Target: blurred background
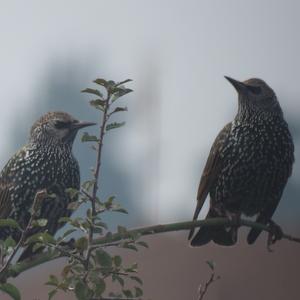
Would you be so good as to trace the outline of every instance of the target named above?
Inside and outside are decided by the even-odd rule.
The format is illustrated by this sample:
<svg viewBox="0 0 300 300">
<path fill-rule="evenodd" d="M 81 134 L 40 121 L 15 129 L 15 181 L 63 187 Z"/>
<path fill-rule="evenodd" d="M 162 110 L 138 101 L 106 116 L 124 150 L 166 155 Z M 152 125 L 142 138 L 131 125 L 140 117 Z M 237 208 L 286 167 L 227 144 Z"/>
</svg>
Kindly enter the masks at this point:
<svg viewBox="0 0 300 300">
<path fill-rule="evenodd" d="M 145 1 L 136 0 L 86 1 L 1 1 L 0 3 L 0 34 L 1 38 L 0 59 L 0 133 L 2 142 L 0 149 L 0 167 L 2 168 L 15 151 L 26 142 L 31 125 L 40 115 L 50 110 L 64 110 L 81 119 L 96 121 L 98 116 L 88 104 L 88 97 L 80 93 L 82 89 L 93 86 L 90 82 L 98 77 L 119 81 L 129 78 L 135 80 L 128 85 L 135 92 L 121 99 L 130 111 L 122 115 L 127 122 L 126 126 L 111 133 L 106 139 L 103 166 L 102 198 L 114 194 L 122 205 L 130 211 L 129 216 L 109 216 L 111 225 L 138 226 L 191 219 L 196 203 L 195 198 L 199 180 L 211 145 L 219 130 L 234 117 L 237 107 L 237 94 L 222 76 L 227 75 L 240 80 L 255 77 L 263 78 L 276 92 L 293 135 L 296 146 L 294 171 L 274 218 L 286 233 L 300 235 L 299 137 L 300 131 L 299 78 L 300 62 L 298 58 L 300 51 L 299 20 L 300 2 L 295 0 L 279 1 L 257 0 L 249 1 L 229 0 L 185 1 L 181 0 Z M 299 257 L 300 245 L 282 241 L 274 246 L 275 253 L 267 253 L 264 234 L 254 246 L 248 246 L 244 239 L 246 231 L 241 229 L 239 245 L 228 249 L 211 245 L 195 249 L 189 247 L 186 238 L 188 233 L 173 233 L 147 238 L 151 248 L 134 255 L 128 253 L 128 260 L 139 261 L 146 299 L 196 299 L 198 286 L 209 278 L 209 270 L 204 261 L 213 259 L 217 263 L 216 271 L 222 278 L 209 289 L 206 299 L 298 299 Z M 42 286 L 50 272 L 58 274 L 63 261 L 57 261 L 25 273 L 14 280 L 22 291 L 25 299 L 47 299 L 47 287 Z M 90 177 L 89 169 L 94 163 L 93 152 L 78 138 L 74 146 L 74 151 L 79 161 L 83 180 Z M 74 299 L 61 294 L 57 299 Z M 205 216 L 207 206 L 201 216 Z"/>
</svg>

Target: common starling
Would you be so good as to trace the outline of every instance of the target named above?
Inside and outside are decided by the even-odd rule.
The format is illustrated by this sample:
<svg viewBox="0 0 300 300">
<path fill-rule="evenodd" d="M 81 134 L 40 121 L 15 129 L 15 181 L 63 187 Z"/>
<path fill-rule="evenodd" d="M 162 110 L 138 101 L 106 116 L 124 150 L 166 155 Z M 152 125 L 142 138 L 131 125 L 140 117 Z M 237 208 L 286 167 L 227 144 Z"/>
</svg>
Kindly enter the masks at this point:
<svg viewBox="0 0 300 300">
<path fill-rule="evenodd" d="M 222 217 L 239 218 L 241 214 L 248 216 L 257 215 L 257 222 L 268 225 L 273 226 L 274 234 L 280 230 L 271 219 L 277 207 L 288 179 L 291 174 L 294 160 L 294 149 L 293 140 L 283 116 L 282 110 L 274 92 L 263 80 L 254 78 L 241 82 L 225 76 L 228 81 L 232 84 L 238 93 L 238 111 L 233 121 L 225 126 L 218 135 L 213 144 L 200 181 L 197 198 L 197 204 L 193 220 L 197 218 L 208 194 L 210 195 L 210 206 L 207 218 Z M 237 227 L 228 228 L 220 227 L 206 227 L 202 226 L 191 241 L 191 246 L 200 246 L 212 241 L 221 245 L 232 245 L 236 243 L 237 237 Z M 254 243 L 262 230 L 252 228 L 249 233 L 247 239 L 249 244 Z M 189 240 L 195 232 L 193 228 L 189 235 Z"/>
<path fill-rule="evenodd" d="M 42 201 L 37 218 L 45 218 L 49 221 L 42 230 L 47 230 L 50 234 L 54 235 L 58 229 L 63 225 L 57 221 L 62 217 L 71 215 L 71 211 L 67 206 L 72 200 L 66 189 L 71 188 L 80 189 L 80 172 L 78 163 L 72 152 L 72 146 L 78 130 L 87 126 L 93 125 L 96 123 L 78 121 L 70 115 L 64 112 L 48 112 L 35 122 L 32 126 L 28 143 L 19 150 L 8 162 L 0 174 L 0 218 L 11 218 L 17 221 L 22 228 L 26 227 L 30 219 L 33 202 L 36 193 L 40 190 L 46 189 L 49 194 L 54 193 L 56 197 L 47 197 Z M 11 234 L 15 240 L 19 238 L 19 233 L 9 228 L 2 228 L 0 231 L 0 239 L 4 240 Z"/>
</svg>

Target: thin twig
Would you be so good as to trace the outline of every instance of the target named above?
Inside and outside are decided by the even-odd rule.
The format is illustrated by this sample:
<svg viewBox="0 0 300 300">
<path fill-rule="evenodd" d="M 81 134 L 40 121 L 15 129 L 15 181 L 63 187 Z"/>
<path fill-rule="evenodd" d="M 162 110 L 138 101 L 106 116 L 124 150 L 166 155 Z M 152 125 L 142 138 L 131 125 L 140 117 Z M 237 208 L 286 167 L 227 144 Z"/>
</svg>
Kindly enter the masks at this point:
<svg viewBox="0 0 300 300">
<path fill-rule="evenodd" d="M 85 189 L 81 189 L 81 192 L 91 201 L 94 199 Z"/>
<path fill-rule="evenodd" d="M 198 300 L 203 300 L 205 295 L 206 294 L 208 289 L 211 284 L 221 278 L 219 276 L 215 277 L 215 274 L 213 270 L 211 274 L 211 275 L 208 281 L 206 282 L 204 286 L 200 285 L 199 292 L 199 296 Z"/>
<path fill-rule="evenodd" d="M 101 161 L 103 144 L 104 135 L 105 135 L 106 124 L 108 120 L 108 112 L 110 104 L 110 100 L 111 94 L 107 89 L 107 96 L 105 100 L 105 105 L 102 117 L 102 122 L 100 128 L 98 145 L 97 152 L 96 165 L 94 173 L 94 183 L 92 193 L 92 195 L 88 194 L 87 195 L 91 202 L 92 210 L 92 223 L 89 229 L 88 244 L 88 248 L 86 254 L 85 262 L 86 274 L 84 280 L 88 277 L 88 268 L 91 255 L 93 248 L 92 248 L 94 233 L 94 229 L 95 217 L 97 216 L 96 205 L 96 201 L 97 193 L 99 188 L 100 182 Z"/>
</svg>

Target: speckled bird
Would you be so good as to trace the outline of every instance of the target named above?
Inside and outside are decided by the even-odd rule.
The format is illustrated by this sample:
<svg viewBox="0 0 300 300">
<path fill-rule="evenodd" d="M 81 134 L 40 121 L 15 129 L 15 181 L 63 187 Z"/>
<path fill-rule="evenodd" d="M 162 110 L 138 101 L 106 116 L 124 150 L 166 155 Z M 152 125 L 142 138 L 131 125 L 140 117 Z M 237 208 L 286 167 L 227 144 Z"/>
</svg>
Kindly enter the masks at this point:
<svg viewBox="0 0 300 300">
<path fill-rule="evenodd" d="M 291 175 L 294 158 L 294 143 L 281 108 L 274 91 L 261 79 L 253 78 L 242 82 L 226 77 L 228 81 L 232 84 L 238 93 L 238 111 L 233 121 L 225 126 L 218 135 L 211 148 L 199 185 L 197 199 L 197 204 L 193 220 L 197 218 L 208 194 L 210 198 L 210 206 L 207 218 L 222 217 L 239 218 L 241 214 L 248 216 L 257 215 L 257 222 L 268 225 L 277 226 L 271 219 L 277 207 L 288 179 Z M 212 241 L 221 245 L 234 245 L 237 240 L 237 228 L 209 227 L 201 227 L 191 242 L 191 246 L 200 246 Z M 254 243 L 262 230 L 251 229 L 247 238 L 249 244 Z M 189 239 L 193 236 L 194 229 L 190 231 Z"/>
<path fill-rule="evenodd" d="M 68 216 L 72 213 L 68 208 L 68 204 L 72 201 L 66 190 L 68 188 L 80 189 L 80 172 L 78 163 L 72 152 L 72 146 L 77 133 L 79 129 L 95 124 L 95 123 L 79 121 L 70 115 L 64 112 L 48 112 L 35 122 L 31 128 L 29 142 L 19 150 L 8 162 L 0 174 L 0 218 L 11 218 L 15 220 L 24 228 L 26 227 L 31 215 L 30 211 L 32 206 L 35 195 L 38 190 L 46 189 L 48 193 L 56 193 L 56 198 L 47 198 L 42 201 L 38 218 L 44 218 L 48 219 L 48 223 L 43 230 L 47 230 L 50 234 L 54 234 L 62 225 L 58 221 L 61 216 Z M 11 233 L 16 240 L 18 236 L 14 230 L 13 232 L 8 228 L 2 228 L 0 231 L 0 239 L 5 239 Z"/>
</svg>

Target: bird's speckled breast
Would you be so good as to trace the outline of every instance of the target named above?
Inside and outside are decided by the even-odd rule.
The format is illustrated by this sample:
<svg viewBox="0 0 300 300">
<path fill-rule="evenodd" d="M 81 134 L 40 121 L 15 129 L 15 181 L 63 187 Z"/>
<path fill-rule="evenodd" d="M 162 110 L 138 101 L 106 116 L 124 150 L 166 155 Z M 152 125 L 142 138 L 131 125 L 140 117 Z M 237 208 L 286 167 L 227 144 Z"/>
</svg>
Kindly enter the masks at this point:
<svg viewBox="0 0 300 300">
<path fill-rule="evenodd" d="M 280 198 L 287 180 L 291 173 L 294 156 L 294 145 L 286 122 L 281 118 L 272 118 L 267 120 L 252 122 L 251 123 L 234 121 L 230 132 L 226 142 L 221 152 L 222 161 L 225 162 L 223 166 L 216 182 L 210 191 L 213 201 L 224 203 L 229 210 L 238 211 L 251 216 L 262 210 L 264 205 L 271 201 L 278 201 Z"/>
<path fill-rule="evenodd" d="M 50 217 L 57 212 L 63 216 L 67 214 L 66 209 L 67 205 L 70 201 L 69 197 L 64 193 L 65 189 L 71 187 L 79 189 L 80 183 L 80 176 L 78 164 L 71 151 L 66 151 L 66 149 L 61 149 L 54 147 L 51 149 L 29 144 L 16 153 L 10 160 L 1 173 L 1 177 L 12 183 L 10 190 L 10 194 L 12 205 L 12 210 L 9 217 L 19 220 L 27 220 L 29 216 L 29 212 L 32 205 L 35 194 L 37 191 L 45 188 L 59 195 L 58 199 L 46 199 L 42 206 L 41 211 L 47 211 L 48 216 L 39 216 L 42 217 Z M 51 221 L 48 220 L 49 226 L 51 226 Z M 28 216 L 22 216 L 22 214 L 28 214 Z M 53 220 L 57 217 L 53 215 Z M 20 224 L 24 226 L 27 224 Z"/>
</svg>

